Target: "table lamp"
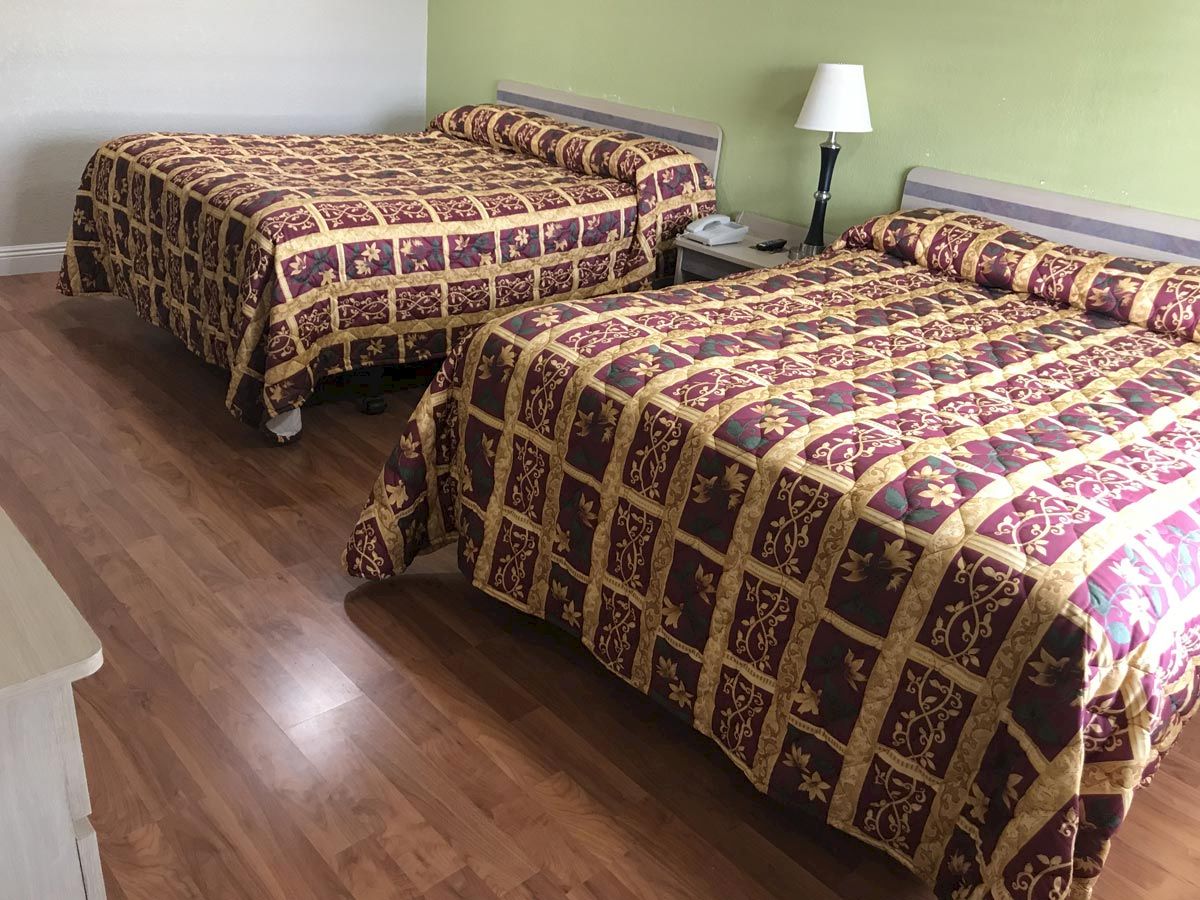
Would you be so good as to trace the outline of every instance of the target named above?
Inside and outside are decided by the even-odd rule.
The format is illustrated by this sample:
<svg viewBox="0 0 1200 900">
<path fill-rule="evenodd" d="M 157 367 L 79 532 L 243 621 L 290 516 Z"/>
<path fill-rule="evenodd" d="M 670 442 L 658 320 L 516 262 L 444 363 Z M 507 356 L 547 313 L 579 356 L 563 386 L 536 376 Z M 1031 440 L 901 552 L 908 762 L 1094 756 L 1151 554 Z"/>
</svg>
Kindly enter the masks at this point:
<svg viewBox="0 0 1200 900">
<path fill-rule="evenodd" d="M 817 68 L 795 127 L 799 129 L 828 133 L 828 137 L 821 145 L 821 166 L 812 219 L 802 250 L 804 256 L 816 255 L 824 250 L 824 226 L 834 167 L 840 146 L 837 142 L 837 132 L 863 133 L 872 131 L 863 65 L 821 63 Z"/>
</svg>

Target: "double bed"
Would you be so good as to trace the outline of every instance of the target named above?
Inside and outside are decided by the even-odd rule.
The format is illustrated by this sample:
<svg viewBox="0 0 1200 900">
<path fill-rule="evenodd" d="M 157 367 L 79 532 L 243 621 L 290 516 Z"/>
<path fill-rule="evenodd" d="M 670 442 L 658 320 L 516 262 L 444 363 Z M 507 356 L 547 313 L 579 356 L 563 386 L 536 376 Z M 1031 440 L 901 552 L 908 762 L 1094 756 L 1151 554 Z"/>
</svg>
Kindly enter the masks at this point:
<svg viewBox="0 0 1200 900">
<path fill-rule="evenodd" d="M 399 575 L 417 554 L 454 542 L 462 571 L 481 591 L 573 633 L 611 671 L 711 738 L 757 788 L 889 853 L 933 886 L 939 898 L 1087 898 L 1137 786 L 1151 775 L 1195 706 L 1200 645 L 1200 282 L 1195 225 L 1169 236 L 1098 205 L 1042 219 L 1044 192 L 984 196 L 985 182 L 910 177 L 909 194 L 939 206 L 879 217 L 849 231 L 824 257 L 699 285 L 554 304 L 492 321 L 452 353 L 399 437 L 346 548 L 348 571 L 371 580 Z M 980 214 L 984 211 L 1091 243 L 1091 251 L 1034 236 Z M 1132 247 L 1175 262 L 1150 264 L 1122 253 Z"/>
<path fill-rule="evenodd" d="M 140 317 L 170 330 L 197 356 L 231 373 L 225 404 L 234 415 L 286 439 L 299 432 L 299 411 L 320 380 L 339 373 L 443 356 L 452 345 L 500 311 L 636 287 L 655 274 L 660 255 L 691 220 L 712 211 L 720 129 L 700 122 L 513 84 L 502 84 L 497 103 L 451 109 L 435 118 L 427 132 L 395 135 L 299 136 L 144 134 L 121 137 L 99 148 L 83 173 L 60 280 L 63 293 L 112 292 L 133 302 Z"/>
</svg>

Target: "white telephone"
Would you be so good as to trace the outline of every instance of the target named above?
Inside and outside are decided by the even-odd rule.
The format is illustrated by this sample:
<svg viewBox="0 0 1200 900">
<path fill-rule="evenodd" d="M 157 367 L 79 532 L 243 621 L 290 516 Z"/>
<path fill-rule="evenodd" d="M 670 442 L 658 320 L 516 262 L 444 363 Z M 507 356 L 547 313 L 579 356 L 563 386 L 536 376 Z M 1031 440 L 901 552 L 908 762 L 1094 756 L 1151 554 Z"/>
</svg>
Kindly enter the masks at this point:
<svg viewBox="0 0 1200 900">
<path fill-rule="evenodd" d="M 729 216 L 718 214 L 712 214 L 704 217 L 693 222 L 686 226 L 684 236 L 688 239 L 710 246 L 716 246 L 736 243 L 742 240 L 749 232 L 749 226 L 732 222 Z"/>
</svg>

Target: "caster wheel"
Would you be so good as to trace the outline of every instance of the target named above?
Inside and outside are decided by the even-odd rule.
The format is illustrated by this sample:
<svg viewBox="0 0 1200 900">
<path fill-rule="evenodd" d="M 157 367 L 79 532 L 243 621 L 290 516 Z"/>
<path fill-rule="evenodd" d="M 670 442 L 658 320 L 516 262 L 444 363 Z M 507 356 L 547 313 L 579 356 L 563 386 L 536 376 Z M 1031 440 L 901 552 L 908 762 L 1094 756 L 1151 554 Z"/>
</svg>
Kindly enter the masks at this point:
<svg viewBox="0 0 1200 900">
<path fill-rule="evenodd" d="M 387 400 L 383 397 L 369 397 L 360 400 L 359 408 L 361 413 L 365 415 L 379 415 L 385 412 L 387 408 Z"/>
</svg>

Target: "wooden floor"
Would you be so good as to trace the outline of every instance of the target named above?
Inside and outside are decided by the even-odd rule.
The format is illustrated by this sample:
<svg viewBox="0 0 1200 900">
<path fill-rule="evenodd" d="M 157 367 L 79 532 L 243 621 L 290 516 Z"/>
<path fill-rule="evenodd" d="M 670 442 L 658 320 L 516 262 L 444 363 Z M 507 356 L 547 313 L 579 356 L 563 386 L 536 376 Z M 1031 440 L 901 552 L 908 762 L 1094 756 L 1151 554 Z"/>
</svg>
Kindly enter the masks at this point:
<svg viewBox="0 0 1200 900">
<path fill-rule="evenodd" d="M 193 898 L 393 898 L 543 900 L 766 898 L 927 900 L 931 895 L 889 859 L 759 796 L 711 745 L 609 676 L 568 638 L 468 590 L 443 553 L 391 584 L 364 588 L 340 573 L 339 553 L 367 490 L 416 393 L 396 395 L 386 415 L 368 419 L 343 402 L 305 411 L 305 438 L 295 447 L 275 449 L 225 414 L 222 379 L 115 299 L 62 299 L 47 275 L 0 279 L 0 501 L 99 633 L 107 663 L 78 689 L 80 723 L 109 895 L 114 900 Z M 1100 900 L 1200 897 L 1200 723 L 1185 735 L 1152 787 L 1142 792 L 1101 880 Z"/>
</svg>

